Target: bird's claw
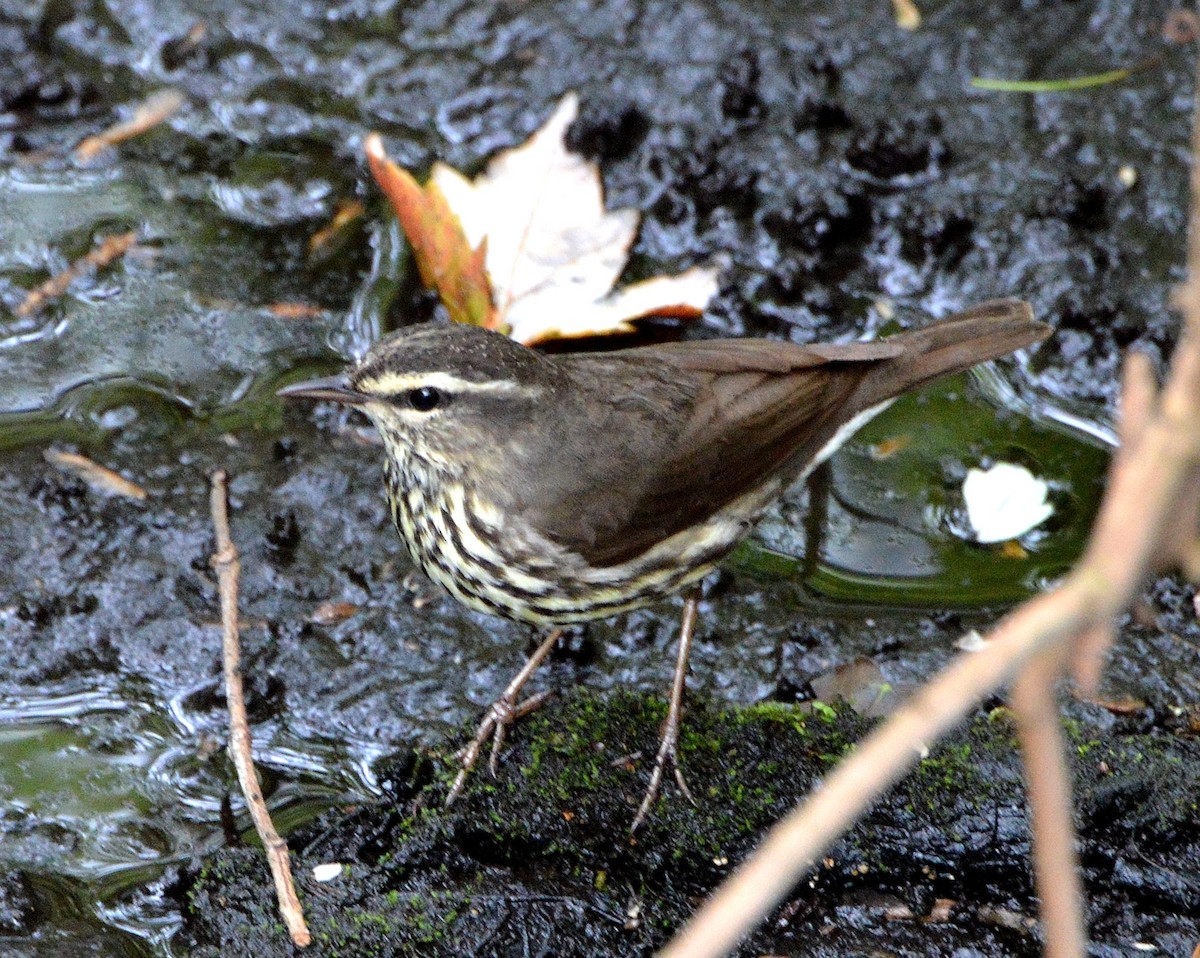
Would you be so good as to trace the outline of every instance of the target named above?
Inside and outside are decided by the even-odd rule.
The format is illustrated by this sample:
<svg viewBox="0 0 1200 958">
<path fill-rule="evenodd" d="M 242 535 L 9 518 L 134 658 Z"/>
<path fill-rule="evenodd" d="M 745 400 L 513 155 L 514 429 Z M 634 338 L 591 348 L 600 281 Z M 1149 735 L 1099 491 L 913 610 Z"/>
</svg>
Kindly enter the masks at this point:
<svg viewBox="0 0 1200 958">
<path fill-rule="evenodd" d="M 518 703 L 514 695 L 504 694 L 490 706 L 481 721 L 471 742 L 454 754 L 461 767 L 448 793 L 445 804 L 449 806 L 462 794 L 468 776 L 476 764 L 484 746 L 491 737 L 492 743 L 488 764 L 489 772 L 496 776 L 499 755 L 509 726 L 542 705 L 553 692 L 544 691 L 529 697 Z"/>
<path fill-rule="evenodd" d="M 679 762 L 677 750 L 678 738 L 678 728 L 668 728 L 663 735 L 646 792 L 630 828 L 630 835 L 634 834 L 644 822 L 660 793 L 665 770 L 669 765 L 672 769 L 677 786 L 684 797 L 693 805 L 697 804 L 685 780 Z"/>
</svg>

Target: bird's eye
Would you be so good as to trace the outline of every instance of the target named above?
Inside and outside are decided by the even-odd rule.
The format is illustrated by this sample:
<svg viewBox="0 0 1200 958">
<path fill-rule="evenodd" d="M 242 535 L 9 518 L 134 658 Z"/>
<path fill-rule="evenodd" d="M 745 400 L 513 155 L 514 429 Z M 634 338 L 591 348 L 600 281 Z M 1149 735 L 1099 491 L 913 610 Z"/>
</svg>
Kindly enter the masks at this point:
<svg viewBox="0 0 1200 958">
<path fill-rule="evenodd" d="M 409 403 L 413 409 L 422 412 L 430 411 L 442 404 L 444 396 L 438 389 L 426 386 L 413 389 L 408 392 L 407 397 Z"/>
</svg>

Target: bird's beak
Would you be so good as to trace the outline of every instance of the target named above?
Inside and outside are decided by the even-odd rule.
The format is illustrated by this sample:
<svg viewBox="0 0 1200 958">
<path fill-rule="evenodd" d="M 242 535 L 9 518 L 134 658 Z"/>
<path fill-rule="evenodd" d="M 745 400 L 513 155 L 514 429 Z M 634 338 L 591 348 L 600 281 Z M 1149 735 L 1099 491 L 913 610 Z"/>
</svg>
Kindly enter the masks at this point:
<svg viewBox="0 0 1200 958">
<path fill-rule="evenodd" d="M 334 376 L 304 381 L 285 387 L 277 391 L 276 396 L 287 399 L 300 398 L 304 399 L 332 401 L 347 405 L 361 405 L 367 402 L 369 398 L 366 394 L 354 390 L 345 375 Z"/>
</svg>

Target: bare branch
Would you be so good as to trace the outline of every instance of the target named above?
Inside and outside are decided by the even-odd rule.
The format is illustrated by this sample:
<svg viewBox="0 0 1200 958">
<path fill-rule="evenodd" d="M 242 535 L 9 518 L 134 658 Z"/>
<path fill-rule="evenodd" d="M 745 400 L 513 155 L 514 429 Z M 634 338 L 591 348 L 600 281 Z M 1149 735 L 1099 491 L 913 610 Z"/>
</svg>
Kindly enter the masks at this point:
<svg viewBox="0 0 1200 958">
<path fill-rule="evenodd" d="M 136 107 L 130 119 L 115 124 L 98 134 L 88 137 L 77 146 L 75 153 L 77 161 L 84 162 L 91 160 L 105 149 L 147 132 L 164 122 L 180 110 L 185 102 L 184 96 L 178 89 L 166 88 L 153 93 Z"/>
<path fill-rule="evenodd" d="M 1092 626 L 1083 632 L 1077 642 L 1072 667 L 1074 678 L 1080 692 L 1087 695 L 1096 694 L 1107 658 L 1107 652 L 1115 640 L 1114 625 L 1110 622 Z"/>
<path fill-rule="evenodd" d="M 43 458 L 53 465 L 77 475 L 93 489 L 109 494 L 123 497 L 137 501 L 144 501 L 148 496 L 146 489 L 116 472 L 95 462 L 83 455 L 56 449 L 48 449 L 43 452 Z"/>
<path fill-rule="evenodd" d="M 1118 430 L 1120 447 L 1128 448 L 1139 440 L 1145 429 L 1157 392 L 1150 358 L 1145 352 L 1133 351 L 1126 355 L 1119 409 Z"/>
<path fill-rule="evenodd" d="M 296 945 L 302 947 L 311 943 L 311 936 L 306 926 L 291 876 L 287 843 L 274 828 L 265 801 L 252 757 L 252 745 L 239 666 L 238 603 L 238 584 L 240 561 L 229 531 L 226 472 L 218 469 L 211 478 L 210 506 L 216 537 L 216 551 L 210 561 L 218 575 L 223 641 L 224 674 L 230 721 L 230 750 L 237 772 L 240 785 L 257 832 L 265 848 L 275 886 L 281 914 Z"/>
<path fill-rule="evenodd" d="M 1046 958 L 1082 958 L 1087 953 L 1083 890 L 1075 847 L 1076 839 L 1072 817 L 1071 784 L 1053 689 L 1061 670 L 1061 648 L 1045 653 L 1027 666 L 1015 683 L 1011 698 L 1021 742 L 1031 811 L 1036 885 L 1041 904 Z"/>
<path fill-rule="evenodd" d="M 28 293 L 23 301 L 12 311 L 16 317 L 23 318 L 33 314 L 49 302 L 64 295 L 73 283 L 82 276 L 103 268 L 126 253 L 136 242 L 137 238 L 135 230 L 107 237 L 94 249 L 73 263 L 64 271 L 52 277 Z"/>
</svg>

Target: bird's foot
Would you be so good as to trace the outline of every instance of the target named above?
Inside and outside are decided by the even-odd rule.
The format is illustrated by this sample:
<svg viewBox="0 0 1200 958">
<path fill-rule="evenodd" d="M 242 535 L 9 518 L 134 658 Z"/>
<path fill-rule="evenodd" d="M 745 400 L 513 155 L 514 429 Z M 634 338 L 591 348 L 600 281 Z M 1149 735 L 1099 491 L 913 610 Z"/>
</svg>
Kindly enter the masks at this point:
<svg viewBox="0 0 1200 958">
<path fill-rule="evenodd" d="M 683 776 L 679 763 L 677 748 L 682 716 L 682 705 L 688 659 L 694 633 L 699 601 L 698 595 L 692 594 L 685 599 L 681 621 L 678 652 L 667 715 L 662 729 L 660 745 L 647 789 L 630 829 L 631 837 L 644 822 L 660 793 L 664 774 L 668 765 L 672 768 L 678 788 L 691 804 L 696 804 Z"/>
<path fill-rule="evenodd" d="M 542 643 L 502 694 L 488 709 L 479 725 L 471 742 L 455 755 L 461 766 L 447 796 L 445 805 L 449 806 L 461 795 L 467 780 L 489 738 L 492 742 L 488 766 L 492 776 L 496 774 L 499 755 L 509 726 L 542 705 L 553 692 L 546 691 L 531 695 L 522 701 L 518 700 L 522 688 L 554 646 L 563 633 L 557 628 Z"/>
<path fill-rule="evenodd" d="M 683 775 L 680 765 L 677 751 L 679 728 L 678 716 L 673 715 L 668 718 L 646 792 L 630 828 L 630 835 L 634 834 L 644 822 L 660 794 L 663 778 L 668 766 L 672 769 L 677 786 L 682 795 L 692 804 L 696 803 Z"/>
<path fill-rule="evenodd" d="M 498 759 L 509 726 L 542 705 L 554 693 L 544 690 L 517 703 L 514 696 L 503 695 L 490 706 L 479 725 L 472 741 L 455 755 L 461 767 L 449 792 L 445 803 L 448 807 L 461 795 L 469 774 L 476 764 L 484 746 L 490 737 L 492 743 L 488 764 L 489 771 L 494 777 L 497 771 Z"/>
</svg>

